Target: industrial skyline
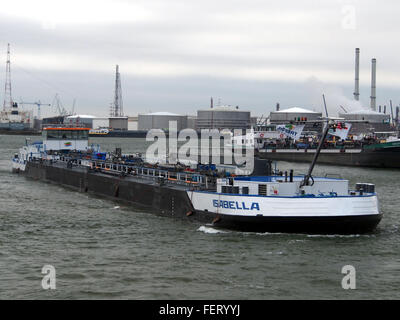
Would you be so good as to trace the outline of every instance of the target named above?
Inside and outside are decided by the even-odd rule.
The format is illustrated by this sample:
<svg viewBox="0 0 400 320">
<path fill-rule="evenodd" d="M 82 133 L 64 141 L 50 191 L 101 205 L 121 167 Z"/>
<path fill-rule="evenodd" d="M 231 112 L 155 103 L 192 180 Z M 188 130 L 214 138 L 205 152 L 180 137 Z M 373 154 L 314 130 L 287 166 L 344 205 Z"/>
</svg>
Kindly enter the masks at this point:
<svg viewBox="0 0 400 320">
<path fill-rule="evenodd" d="M 14 100 L 50 102 L 58 92 L 65 105 L 71 105 L 76 98 L 76 112 L 103 115 L 109 114 L 109 106 L 114 100 L 114 68 L 117 63 L 122 71 L 124 110 L 126 115 L 159 111 L 194 114 L 197 109 L 207 107 L 211 96 L 225 104 L 243 107 L 258 115 L 265 114 L 273 110 L 278 101 L 283 108 L 297 106 L 320 111 L 322 106 L 321 93 L 325 93 L 328 105 L 337 110 L 338 103 L 352 105 L 354 101 L 354 48 L 361 48 L 359 80 L 360 93 L 358 106 L 370 108 L 371 58 L 377 58 L 376 106 L 389 104 L 390 98 L 396 106 L 400 103 L 400 81 L 396 75 L 400 70 L 397 44 L 387 47 L 386 39 L 397 34 L 400 28 L 396 13 L 400 11 L 400 4 L 394 1 L 382 7 L 374 1 L 327 1 L 322 4 L 311 0 L 300 2 L 284 0 L 284 4 L 267 4 L 255 0 L 248 3 L 225 1 L 182 4 L 178 1 L 134 1 L 58 1 L 56 7 L 51 1 L 39 0 L 35 4 L 22 0 L 17 3 L 8 3 L 0 8 L 0 56 L 5 63 L 7 43 L 12 43 L 12 75 Z M 50 112 L 49 108 L 42 107 L 42 115 Z M 1 71 L 0 81 L 4 82 L 5 74 Z M 0 91 L 0 100 L 5 100 Z"/>
</svg>

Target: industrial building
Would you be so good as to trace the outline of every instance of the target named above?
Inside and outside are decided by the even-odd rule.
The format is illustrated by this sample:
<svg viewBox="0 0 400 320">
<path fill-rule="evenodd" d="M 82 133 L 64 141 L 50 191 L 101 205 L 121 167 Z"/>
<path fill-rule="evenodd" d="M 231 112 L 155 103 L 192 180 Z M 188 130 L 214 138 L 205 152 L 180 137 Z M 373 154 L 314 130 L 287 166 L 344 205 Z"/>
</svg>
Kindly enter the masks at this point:
<svg viewBox="0 0 400 320">
<path fill-rule="evenodd" d="M 273 123 L 285 123 L 293 121 L 307 121 L 318 120 L 321 118 L 322 114 L 321 112 L 317 112 L 310 110 L 297 107 L 282 110 L 274 111 L 270 113 L 270 122 Z"/>
<path fill-rule="evenodd" d="M 215 107 L 212 107 L 208 109 L 198 110 L 197 113 L 196 130 L 209 129 L 220 129 L 218 130 L 227 129 L 241 129 L 243 130 L 251 128 L 251 118 L 250 111 L 245 111 L 241 110 L 237 107 L 225 106 L 219 106 Z"/>
<path fill-rule="evenodd" d="M 90 115 L 75 115 L 71 116 L 67 116 L 64 121 L 64 124 L 66 124 L 70 126 L 79 126 L 89 128 L 93 128 L 93 120 L 97 117 Z"/>
<path fill-rule="evenodd" d="M 110 117 L 109 120 L 109 127 L 111 130 L 124 131 L 128 130 L 128 117 L 126 116 L 120 116 L 118 117 Z"/>
<path fill-rule="evenodd" d="M 393 120 L 389 114 L 386 114 L 386 105 L 384 108 L 384 113 L 381 113 L 381 107 L 379 107 L 379 112 L 377 112 L 376 103 L 376 58 L 371 58 L 371 84 L 370 107 L 369 109 L 365 109 L 343 113 L 339 113 L 339 117 L 349 121 L 361 121 L 359 122 L 353 122 L 351 127 L 350 134 L 354 134 L 357 135 L 363 133 L 371 133 L 379 131 L 394 131 L 395 129 L 391 123 Z M 360 48 L 355 48 L 355 74 L 354 99 L 359 102 L 359 78 Z M 396 108 L 396 119 L 398 119 L 398 108 Z"/>
<path fill-rule="evenodd" d="M 281 124 L 301 122 L 305 122 L 305 126 L 304 131 L 315 131 L 320 132 L 322 128 L 321 123 L 316 120 L 320 120 L 322 116 L 322 112 L 317 112 L 310 110 L 297 107 L 289 108 L 290 109 L 279 110 L 278 104 L 277 111 L 270 112 L 270 117 L 269 119 L 271 124 L 277 124 L 275 125 Z M 316 121 L 314 123 L 311 121 Z"/>
<path fill-rule="evenodd" d="M 361 110 L 345 113 L 339 113 L 339 117 L 344 119 L 346 120 L 367 121 L 370 123 L 386 123 L 386 124 L 390 123 L 390 115 L 366 109 L 367 110 Z"/>
<path fill-rule="evenodd" d="M 391 126 L 391 118 L 389 114 L 380 113 L 375 111 L 366 109 L 367 110 L 361 110 L 345 113 L 339 113 L 339 117 L 349 121 L 361 121 L 359 122 L 353 122 L 351 129 L 349 133 L 357 135 L 361 133 L 369 133 L 386 131 L 392 131 L 396 130 Z"/>
<path fill-rule="evenodd" d="M 129 116 L 128 119 L 128 130 L 138 130 L 138 117 L 136 116 Z"/>
<path fill-rule="evenodd" d="M 140 114 L 138 116 L 138 130 L 164 129 L 169 129 L 169 121 L 176 121 L 177 125 L 177 130 L 179 131 L 188 127 L 188 117 L 185 115 L 181 115 L 168 112 L 154 112 L 156 113 Z"/>
</svg>

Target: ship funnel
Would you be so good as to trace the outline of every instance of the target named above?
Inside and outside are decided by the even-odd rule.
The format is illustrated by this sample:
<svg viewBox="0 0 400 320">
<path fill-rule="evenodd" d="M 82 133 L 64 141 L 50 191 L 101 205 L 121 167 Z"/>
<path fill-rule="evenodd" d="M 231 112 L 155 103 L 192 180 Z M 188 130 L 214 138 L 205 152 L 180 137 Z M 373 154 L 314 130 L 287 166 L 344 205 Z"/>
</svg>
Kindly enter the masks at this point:
<svg viewBox="0 0 400 320">
<path fill-rule="evenodd" d="M 372 60 L 371 80 L 371 106 L 371 110 L 376 111 L 376 60 L 374 57 Z"/>
<path fill-rule="evenodd" d="M 357 102 L 359 99 L 359 60 L 360 50 L 361 49 L 357 48 L 355 50 L 355 85 L 354 93 L 354 98 Z"/>
</svg>

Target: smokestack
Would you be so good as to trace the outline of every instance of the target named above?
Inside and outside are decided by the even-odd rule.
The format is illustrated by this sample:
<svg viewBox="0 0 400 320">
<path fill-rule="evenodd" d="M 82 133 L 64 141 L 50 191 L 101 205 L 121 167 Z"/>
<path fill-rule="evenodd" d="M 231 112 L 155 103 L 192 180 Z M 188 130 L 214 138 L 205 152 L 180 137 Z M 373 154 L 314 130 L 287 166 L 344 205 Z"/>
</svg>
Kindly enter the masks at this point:
<svg viewBox="0 0 400 320">
<path fill-rule="evenodd" d="M 360 49 L 358 48 L 356 48 L 355 55 L 355 84 L 354 95 L 354 99 L 357 101 L 359 101 L 359 61 Z"/>
<path fill-rule="evenodd" d="M 213 108 L 213 98 L 211 96 L 211 101 L 210 108 Z"/>
<path fill-rule="evenodd" d="M 386 105 L 384 105 L 384 112 L 382 113 L 386 114 Z"/>
<path fill-rule="evenodd" d="M 380 114 L 381 112 L 381 105 L 379 105 L 379 110 L 378 108 Z"/>
<path fill-rule="evenodd" d="M 276 105 L 276 111 L 279 111 L 280 109 L 280 105 L 278 102 Z"/>
<path fill-rule="evenodd" d="M 372 60 L 371 80 L 371 110 L 376 111 L 376 60 L 374 57 Z"/>
</svg>

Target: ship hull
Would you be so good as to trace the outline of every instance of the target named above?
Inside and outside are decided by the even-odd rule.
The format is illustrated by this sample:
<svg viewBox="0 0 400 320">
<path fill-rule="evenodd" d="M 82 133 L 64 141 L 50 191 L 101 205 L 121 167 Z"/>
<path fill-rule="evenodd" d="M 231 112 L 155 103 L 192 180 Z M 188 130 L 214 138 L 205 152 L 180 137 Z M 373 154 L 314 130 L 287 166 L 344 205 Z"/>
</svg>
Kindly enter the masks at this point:
<svg viewBox="0 0 400 320">
<path fill-rule="evenodd" d="M 341 152 L 338 150 L 322 150 L 318 158 L 318 163 L 322 164 L 348 166 L 372 167 L 383 168 L 400 168 L 400 147 L 377 150 L 348 150 Z M 268 150 L 260 150 L 257 155 L 261 158 L 276 161 L 301 162 L 311 162 L 315 154 L 315 150 L 306 150 L 302 149 L 298 150 L 289 150 L 282 149 L 274 151 Z"/>
<path fill-rule="evenodd" d="M 382 214 L 355 216 L 337 217 L 260 217 L 253 217 L 235 216 L 219 214 L 214 219 L 214 225 L 219 227 L 224 228 L 242 231 L 261 232 L 268 232 L 320 234 L 361 234 L 373 231 L 382 219 Z"/>
<path fill-rule="evenodd" d="M 309 216 L 298 217 L 256 216 L 241 216 L 226 214 L 213 210 L 206 210 L 197 207 L 195 199 L 190 191 L 185 188 L 159 184 L 151 181 L 138 178 L 126 178 L 90 171 L 86 168 L 68 168 L 60 165 L 56 166 L 38 162 L 28 162 L 24 171 L 20 170 L 20 172 L 33 179 L 45 181 L 71 187 L 80 192 L 86 192 L 116 200 L 125 201 L 139 207 L 146 208 L 160 215 L 202 222 L 217 227 L 245 231 L 267 232 L 322 233 L 348 234 L 371 232 L 381 220 L 382 214 L 349 215 L 342 217 L 327 217 Z"/>
</svg>

